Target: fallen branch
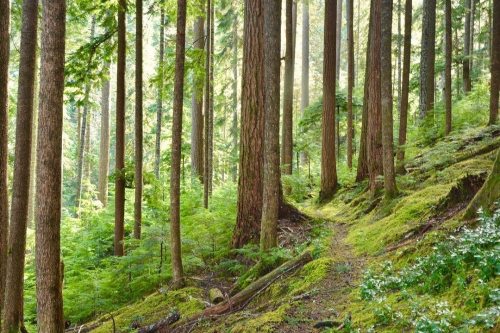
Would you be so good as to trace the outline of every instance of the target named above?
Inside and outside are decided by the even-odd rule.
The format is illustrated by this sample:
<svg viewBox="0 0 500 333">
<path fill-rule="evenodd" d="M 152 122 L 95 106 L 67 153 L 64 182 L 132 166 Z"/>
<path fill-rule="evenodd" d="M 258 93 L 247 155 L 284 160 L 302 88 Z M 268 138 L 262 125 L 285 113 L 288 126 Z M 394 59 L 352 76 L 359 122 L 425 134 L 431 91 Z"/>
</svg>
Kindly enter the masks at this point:
<svg viewBox="0 0 500 333">
<path fill-rule="evenodd" d="M 180 315 L 179 312 L 175 311 L 171 313 L 167 316 L 167 317 L 154 324 L 139 329 L 138 333 L 149 333 L 156 332 L 160 329 L 166 327 L 167 327 L 174 323 L 180 319 Z"/>
</svg>

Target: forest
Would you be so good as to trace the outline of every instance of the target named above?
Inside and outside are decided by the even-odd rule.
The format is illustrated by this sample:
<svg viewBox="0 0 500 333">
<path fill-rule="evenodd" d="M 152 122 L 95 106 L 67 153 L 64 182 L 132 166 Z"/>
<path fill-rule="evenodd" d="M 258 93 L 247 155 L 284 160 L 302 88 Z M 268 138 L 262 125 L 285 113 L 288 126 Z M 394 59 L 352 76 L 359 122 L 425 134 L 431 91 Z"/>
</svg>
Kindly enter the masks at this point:
<svg viewBox="0 0 500 333">
<path fill-rule="evenodd" d="M 0 333 L 230 332 L 234 333 L 307 332 L 500 332 L 500 125 L 498 121 L 500 86 L 500 0 L 0 0 Z"/>
</svg>

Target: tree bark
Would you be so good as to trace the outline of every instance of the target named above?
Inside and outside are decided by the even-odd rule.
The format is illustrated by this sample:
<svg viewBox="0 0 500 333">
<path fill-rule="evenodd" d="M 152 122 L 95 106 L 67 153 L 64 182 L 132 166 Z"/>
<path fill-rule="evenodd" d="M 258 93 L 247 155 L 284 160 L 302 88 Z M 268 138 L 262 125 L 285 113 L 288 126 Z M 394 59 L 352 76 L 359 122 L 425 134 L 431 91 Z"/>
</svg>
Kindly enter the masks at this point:
<svg viewBox="0 0 500 333">
<path fill-rule="evenodd" d="M 28 216 L 32 138 L 32 124 L 34 101 L 37 36 L 38 18 L 38 0 L 24 0 L 23 8 L 19 73 L 17 104 L 16 131 L 16 139 L 10 225 L 8 246 L 7 271 L 5 286 L 4 320 L 2 328 L 4 332 L 18 332 L 22 326 L 24 273 L 26 238 L 26 232 Z"/>
<path fill-rule="evenodd" d="M 264 118 L 264 101 L 263 74 L 264 70 L 263 53 L 263 17 L 261 0 L 245 0 L 243 61 L 242 80 L 241 113 L 239 176 L 238 187 L 238 199 L 237 222 L 233 233 L 232 244 L 233 248 L 239 248 L 250 242 L 258 242 L 260 234 L 260 225 L 262 210 L 262 182 Z"/>
<path fill-rule="evenodd" d="M 401 91 L 402 71 L 402 40 L 403 38 L 401 34 L 401 10 L 402 12 L 401 5 L 401 0 L 397 0 L 397 30 L 398 28 L 397 35 L 397 107 L 398 115 L 400 115 L 401 97 Z"/>
<path fill-rule="evenodd" d="M 491 125 L 496 124 L 498 120 L 499 99 L 500 81 L 500 0 L 493 0 L 493 17 L 492 38 L 492 42 L 491 73 L 490 96 L 490 105 L 489 120 L 488 124 Z"/>
<path fill-rule="evenodd" d="M 463 87 L 465 94 L 471 91 L 470 65 L 470 56 L 471 28 L 471 12 L 472 0 L 465 0 L 465 5 L 464 3 L 465 11 L 464 36 L 464 40 L 463 77 Z"/>
<path fill-rule="evenodd" d="M 410 66 L 411 56 L 411 39 L 412 17 L 412 0 L 406 0 L 405 5 L 404 40 L 403 46 L 404 48 L 403 62 L 402 85 L 400 104 L 399 134 L 398 139 L 397 162 L 397 169 L 398 173 L 404 173 L 405 143 L 406 145 L 407 127 L 408 110 L 409 82 Z"/>
<path fill-rule="evenodd" d="M 309 43 L 309 31 L 310 27 L 309 18 L 309 0 L 303 0 L 302 3 L 302 46 L 301 87 L 301 114 L 303 117 L 305 109 L 309 106 Z M 307 165 L 308 161 L 306 152 L 301 152 L 301 164 Z"/>
<path fill-rule="evenodd" d="M 323 102 L 322 125 L 321 185 L 321 188 L 319 197 L 320 201 L 326 201 L 332 198 L 336 191 L 337 187 L 337 178 L 335 148 L 336 144 L 335 134 L 336 90 L 335 70 L 336 68 L 336 56 L 335 52 L 336 46 L 336 29 L 337 9 L 334 1 L 327 1 L 325 5 L 324 30 L 324 53 L 323 76 Z"/>
<path fill-rule="evenodd" d="M 391 199 L 395 197 L 397 193 L 394 164 L 393 133 L 393 103 L 391 67 L 392 67 L 392 24 L 383 24 L 381 27 L 381 99 L 382 125 L 383 162 L 384 185 L 386 199 Z M 393 0 L 381 0 L 382 22 L 392 22 Z"/>
<path fill-rule="evenodd" d="M 368 144 L 367 140 L 368 132 L 368 120 L 369 116 L 368 112 L 369 96 L 370 70 L 370 64 L 371 50 L 373 27 L 373 11 L 370 9 L 369 19 L 369 26 L 367 46 L 366 53 L 364 87 L 363 107 L 362 114 L 362 123 L 360 139 L 360 146 L 358 160 L 356 180 L 358 183 L 368 177 Z M 373 0 L 371 0 L 370 8 L 373 8 Z"/>
<path fill-rule="evenodd" d="M 212 59 L 211 54 L 212 44 L 211 33 L 212 27 L 211 23 L 212 19 L 211 4 L 211 0 L 207 0 L 206 17 L 207 17 L 206 24 L 206 39 L 207 37 L 206 48 L 205 73 L 205 112 L 204 117 L 205 125 L 204 129 L 205 133 L 204 150 L 204 174 L 203 178 L 204 192 L 204 207 L 208 209 L 210 189 L 210 169 L 210 146 L 209 141 L 211 134 L 210 120 L 211 90 L 211 78 L 210 73 L 212 69 L 211 61 Z"/>
<path fill-rule="evenodd" d="M 133 235 L 135 239 L 141 239 L 142 213 L 143 178 L 143 81 L 143 5 L 142 0 L 136 0 L 136 36 L 135 83 L 135 166 L 134 179 L 135 185 L 134 218 L 134 230 Z"/>
<path fill-rule="evenodd" d="M 159 76 L 157 90 L 157 100 L 156 104 L 157 108 L 156 113 L 157 117 L 156 126 L 155 156 L 155 165 L 154 169 L 156 178 L 159 179 L 160 177 L 161 146 L 161 132 L 162 128 L 163 108 L 163 80 L 164 82 L 163 70 L 165 35 L 165 20 L 164 5 L 163 1 L 161 2 L 160 19 L 159 57 L 158 64 L 158 68 Z"/>
<path fill-rule="evenodd" d="M 342 39 L 342 9 L 343 1 L 345 0 L 337 0 L 336 3 L 337 3 L 336 20 L 336 65 L 335 70 L 336 76 L 335 76 L 337 84 L 338 82 L 339 84 L 340 74 L 341 49 Z"/>
<path fill-rule="evenodd" d="M 435 73 L 435 44 L 436 22 L 436 0 L 429 0 L 423 2 L 423 13 L 421 47 L 420 72 L 420 106 L 419 115 L 420 119 L 425 118 L 433 110 L 434 106 Z"/>
<path fill-rule="evenodd" d="M 173 282 L 175 287 L 179 287 L 183 285 L 183 276 L 182 257 L 180 227 L 180 178 L 181 156 L 182 134 L 182 120 L 183 102 L 184 80 L 185 50 L 186 9 L 186 0 L 177 0 L 177 26 L 176 47 L 173 112 L 172 135 L 172 158 L 171 173 L 170 196 L 170 203 L 171 207 L 170 212 L 171 250 L 173 277 Z"/>
<path fill-rule="evenodd" d="M 37 154 L 37 162 L 36 239 L 36 280 L 37 302 L 37 323 L 39 332 L 63 333 L 64 329 L 62 288 L 62 267 L 60 257 L 61 192 L 62 174 L 61 170 L 62 156 L 63 102 L 64 82 L 65 44 L 66 4 L 64 0 L 42 0 L 42 6 L 43 10 L 42 17 L 40 96 Z"/>
<path fill-rule="evenodd" d="M 7 268 L 7 249 L 9 220 L 8 222 L 9 215 L 8 211 L 9 207 L 8 198 L 8 96 L 8 78 L 10 43 L 10 0 L 0 0 L 0 327 L 2 323 L 1 315 L 4 301 L 5 283 Z"/>
<path fill-rule="evenodd" d="M 265 113 L 264 154 L 263 193 L 263 201 L 261 227 L 260 247 L 262 251 L 267 251 L 277 246 L 277 228 L 279 212 L 280 198 L 279 187 L 280 189 L 280 160 L 279 155 L 280 151 L 279 140 L 280 110 L 280 48 L 275 46 L 281 45 L 281 1 L 269 0 L 264 0 L 262 4 L 263 9 L 264 23 L 264 71 L 265 101 L 264 105 Z M 288 7 L 291 0 L 287 0 L 287 16 L 288 14 Z"/>
<path fill-rule="evenodd" d="M 110 82 L 109 78 L 105 78 L 102 83 L 101 102 L 101 121 L 100 144 L 99 170 L 98 189 L 98 197 L 104 207 L 107 205 L 108 195 L 108 180 L 109 166 L 110 132 L 109 104 L 110 90 Z M 104 69 L 109 73 L 110 64 L 105 62 Z"/>
<path fill-rule="evenodd" d="M 124 248 L 124 217 L 125 195 L 125 177 L 124 173 L 125 151 L 125 78 L 126 56 L 126 1 L 124 0 L 119 0 L 118 19 L 118 38 L 117 61 L 116 111 L 116 134 L 115 179 L 115 219 L 114 242 L 114 252 L 115 256 L 123 256 L 125 251 Z"/>
<path fill-rule="evenodd" d="M 445 107 L 445 135 L 447 135 L 451 132 L 452 126 L 452 99 L 451 90 L 452 80 L 451 76 L 452 66 L 452 13 L 451 0 L 445 0 L 445 85 L 444 89 L 445 97 L 444 95 Z"/>
<path fill-rule="evenodd" d="M 193 72 L 193 85 L 192 104 L 191 121 L 192 125 L 191 138 L 191 167 L 193 175 L 193 178 L 197 178 L 203 183 L 204 166 L 203 155 L 204 144 L 203 141 L 203 130 L 204 126 L 203 113 L 203 77 Z M 204 19 L 202 16 L 196 18 L 193 26 L 194 34 L 194 40 L 193 45 L 201 54 L 205 44 Z M 199 64 L 201 67 L 202 58 L 200 58 Z"/>
<path fill-rule="evenodd" d="M 231 135 L 232 133 L 232 156 L 235 157 L 238 155 L 238 112 L 237 108 L 238 102 L 238 40 L 238 19 L 236 15 L 233 24 L 233 51 L 232 66 L 233 72 L 232 95 L 232 103 L 233 113 Z M 231 173 L 233 182 L 237 183 L 237 177 L 238 169 L 236 163 L 232 163 Z"/>
<path fill-rule="evenodd" d="M 352 167 L 353 149 L 353 110 L 352 99 L 354 83 L 354 43 L 353 20 L 353 12 L 354 0 L 346 0 L 346 6 L 348 26 L 348 34 L 347 39 L 348 43 L 348 66 L 347 109 L 347 164 L 349 169 L 353 168 Z"/>
<path fill-rule="evenodd" d="M 208 159 L 208 194 L 211 198 L 213 190 L 213 178 L 214 168 L 213 164 L 214 156 L 214 58 L 215 42 L 214 38 L 215 30 L 215 1 L 211 1 L 211 16 L 210 43 L 210 69 L 209 84 L 210 91 L 209 110 L 210 108 L 209 117 L 209 124 L 208 122 L 209 129 L 208 146 L 209 152 Z"/>
<path fill-rule="evenodd" d="M 281 163 L 284 174 L 292 174 L 293 156 L 293 92 L 294 70 L 294 42 L 293 15 L 293 0 L 286 0 L 286 40 L 285 63 L 284 93 L 283 108 L 282 141 L 282 150 Z"/>
<path fill-rule="evenodd" d="M 367 155 L 370 191 L 374 195 L 379 186 L 377 179 L 383 172 L 383 162 L 382 124 L 381 103 L 381 0 L 374 0 L 371 10 L 373 11 L 373 20 L 371 36 L 370 65 L 368 111 Z"/>
</svg>

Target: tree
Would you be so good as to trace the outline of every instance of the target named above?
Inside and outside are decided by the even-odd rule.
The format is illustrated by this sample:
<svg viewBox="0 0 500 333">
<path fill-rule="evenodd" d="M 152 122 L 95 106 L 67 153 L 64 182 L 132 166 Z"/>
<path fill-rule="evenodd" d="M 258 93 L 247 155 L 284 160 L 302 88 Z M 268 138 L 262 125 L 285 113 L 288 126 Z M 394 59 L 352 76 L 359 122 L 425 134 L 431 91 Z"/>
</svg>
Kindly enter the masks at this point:
<svg viewBox="0 0 500 333">
<path fill-rule="evenodd" d="M 353 147 L 353 117 L 352 100 L 354 81 L 354 43 L 353 20 L 353 0 L 346 0 L 346 6 L 348 26 L 348 34 L 347 38 L 348 50 L 348 76 L 347 119 L 347 164 L 349 169 L 353 168 L 352 167 Z"/>
<path fill-rule="evenodd" d="M 38 0 L 24 0 L 23 5 L 22 24 L 18 87 L 16 129 L 16 141 L 10 224 L 8 247 L 7 272 L 5 287 L 5 296 L 3 328 L 4 332 L 18 332 L 22 326 L 24 273 L 26 240 L 26 231 L 28 220 L 28 216 L 30 181 L 32 126 L 35 83 L 37 37 L 38 17 Z"/>
<path fill-rule="evenodd" d="M 397 170 L 400 174 L 404 172 L 404 163 L 405 149 L 407 129 L 408 107 L 409 83 L 411 52 L 411 39 L 412 17 L 412 0 L 406 0 L 405 5 L 404 33 L 403 52 L 404 52 L 403 59 L 402 85 L 400 103 L 400 117 L 398 141 L 397 160 Z"/>
<path fill-rule="evenodd" d="M 1 316 L 4 300 L 5 282 L 7 267 L 7 250 L 9 218 L 8 209 L 9 209 L 8 196 L 8 97 L 8 78 L 10 42 L 10 36 L 9 32 L 10 24 L 10 0 L 0 0 L 0 329 L 2 323 Z"/>
<path fill-rule="evenodd" d="M 282 151 L 281 162 L 284 174 L 292 174 L 293 154 L 293 92 L 294 70 L 294 49 L 293 8 L 293 0 L 286 0 L 286 40 L 285 63 L 284 93 L 283 108 L 282 141 Z"/>
<path fill-rule="evenodd" d="M 445 97 L 444 95 L 446 120 L 445 121 L 445 135 L 447 135 L 451 132 L 452 124 L 452 100 L 451 89 L 452 81 L 451 77 L 452 65 L 452 25 L 451 0 L 445 0 L 445 85 L 444 89 Z"/>
<path fill-rule="evenodd" d="M 309 28 L 309 0 L 303 0 L 302 3 L 302 46 L 301 87 L 301 103 L 300 110 L 302 115 L 304 115 L 304 111 L 309 105 Z M 307 161 L 307 156 L 305 152 L 301 152 L 301 163 L 306 165 Z"/>
<path fill-rule="evenodd" d="M 204 183 L 204 207 L 208 209 L 208 204 L 210 193 L 210 182 L 211 180 L 210 175 L 212 166 L 211 162 L 212 162 L 210 154 L 210 141 L 212 136 L 211 132 L 213 129 L 213 124 L 211 124 L 211 97 L 212 99 L 211 90 L 212 83 L 211 82 L 212 60 L 211 53 L 212 47 L 212 40 L 211 35 L 212 25 L 211 23 L 213 19 L 212 14 L 212 7 L 211 0 L 207 1 L 206 15 L 207 19 L 206 26 L 206 40 L 207 38 L 206 47 L 205 72 L 205 116 L 204 114 L 205 125 L 204 166 L 204 174 L 203 179 Z"/>
<path fill-rule="evenodd" d="M 337 3 L 336 22 L 336 67 L 335 71 L 336 75 L 336 82 L 339 82 L 340 74 L 341 47 L 342 41 L 342 13 L 343 1 L 345 0 L 337 0 L 336 3 Z"/>
<path fill-rule="evenodd" d="M 108 77 L 102 80 L 101 103 L 101 122 L 100 141 L 99 164 L 98 193 L 98 197 L 102 204 L 106 207 L 108 198 L 108 184 L 109 162 L 110 129 L 109 107 L 110 87 L 110 81 Z M 109 70 L 110 64 L 105 62 L 104 67 L 109 75 Z"/>
<path fill-rule="evenodd" d="M 118 37 L 117 60 L 117 72 L 116 101 L 116 133 L 115 180 L 115 219 L 114 242 L 114 254 L 117 256 L 124 256 L 124 219 L 125 197 L 125 177 L 124 173 L 125 151 L 125 77 L 126 55 L 126 23 L 125 19 L 126 11 L 126 0 L 119 0 L 118 19 Z"/>
<path fill-rule="evenodd" d="M 337 178 L 335 148 L 335 132 L 336 80 L 335 81 L 336 56 L 335 52 L 336 46 L 336 27 L 337 9 L 334 1 L 326 1 L 325 5 L 324 30 L 324 53 L 323 76 L 323 102 L 322 125 L 322 144 L 321 167 L 321 178 L 320 201 L 327 201 L 333 196 L 337 188 Z"/>
<path fill-rule="evenodd" d="M 367 140 L 368 132 L 368 121 L 369 113 L 368 115 L 369 95 L 370 71 L 371 44 L 373 29 L 372 27 L 373 23 L 373 10 L 370 10 L 374 7 L 373 0 L 371 0 L 370 6 L 369 23 L 368 39 L 366 53 L 364 88 L 362 119 L 362 123 L 360 139 L 360 144 L 357 169 L 356 181 L 360 182 L 368 177 L 368 144 Z"/>
<path fill-rule="evenodd" d="M 165 22 L 164 3 L 160 1 L 160 27 L 159 48 L 158 71 L 157 101 L 156 104 L 157 109 L 156 111 L 157 115 L 156 130 L 155 153 L 155 163 L 154 170 L 156 178 L 159 179 L 160 177 L 160 170 L 161 148 L 161 135 L 163 112 L 163 80 L 164 82 L 163 70 L 165 35 Z"/>
<path fill-rule="evenodd" d="M 383 24 L 381 27 L 381 104 L 382 122 L 382 137 L 383 159 L 383 170 L 384 178 L 385 198 L 390 199 L 394 197 L 397 193 L 395 177 L 394 162 L 393 137 L 393 104 L 391 68 L 392 64 L 391 56 L 392 56 L 392 24 Z M 382 22 L 392 22 L 393 0 L 381 0 L 381 18 Z"/>
<path fill-rule="evenodd" d="M 170 189 L 170 222 L 171 244 L 171 252 L 173 276 L 173 282 L 175 287 L 181 287 L 183 284 L 183 273 L 180 228 L 180 173 L 181 161 L 182 127 L 183 96 L 184 86 L 185 45 L 186 15 L 186 0 L 177 0 L 177 25 L 176 46 L 175 67 L 174 90 L 173 116 L 172 131 L 172 159 Z"/>
<path fill-rule="evenodd" d="M 464 35 L 464 46 L 463 53 L 464 51 L 463 60 L 463 87 L 465 94 L 471 91 L 470 63 L 471 51 L 471 27 L 472 5 L 472 0 L 465 0 L 465 12 Z"/>
<path fill-rule="evenodd" d="M 420 119 L 424 118 L 433 110 L 434 104 L 435 76 L 435 44 L 436 22 L 436 0 L 423 1 L 423 13 L 422 30 L 421 47 L 420 70 L 420 109 L 419 113 Z"/>
<path fill-rule="evenodd" d="M 203 119 L 203 77 L 196 73 L 193 73 L 193 85 L 192 104 L 191 121 L 192 125 L 191 138 L 191 167 L 193 176 L 199 178 L 203 183 L 204 166 L 203 153 L 204 149 L 203 140 L 203 130 L 204 126 Z M 195 20 L 193 28 L 194 34 L 193 46 L 202 54 L 205 42 L 204 21 L 203 17 L 199 16 Z M 200 64 L 202 63 L 202 59 L 200 56 Z M 208 36 L 206 38 L 208 42 Z"/>
<path fill-rule="evenodd" d="M 264 0 L 262 3 L 263 10 L 264 32 L 264 63 L 265 105 L 264 103 L 265 113 L 264 155 L 263 190 L 263 202 L 262 213 L 260 246 L 262 251 L 267 251 L 272 248 L 277 246 L 277 229 L 280 201 L 280 156 L 279 136 L 280 114 L 280 49 L 275 45 L 281 45 L 281 1 L 269 0 Z"/>
<path fill-rule="evenodd" d="M 368 105 L 367 144 L 367 160 L 369 176 L 369 185 L 372 195 L 374 195 L 379 186 L 377 180 L 378 176 L 383 174 L 383 164 L 382 121 L 381 108 L 381 0 L 374 0 L 372 8 L 373 14 L 370 36 L 371 40 L 370 45 L 370 71 L 368 87 Z"/>
<path fill-rule="evenodd" d="M 62 264 L 60 258 L 61 188 L 62 139 L 65 45 L 66 4 L 65 0 L 42 0 L 42 17 L 40 89 L 39 123 L 38 130 L 36 221 L 36 280 L 37 302 L 37 323 L 39 332 L 63 333 L 64 329 L 62 289 Z"/>
<path fill-rule="evenodd" d="M 233 248 L 239 248 L 250 242 L 258 242 L 260 233 L 260 225 L 262 210 L 262 185 L 264 110 L 263 70 L 264 66 L 263 57 L 263 17 L 261 1 L 245 0 L 244 27 L 243 63 L 242 74 L 241 117 L 239 174 L 238 189 L 237 218 L 236 225 L 233 233 L 232 244 Z"/>
<path fill-rule="evenodd" d="M 232 135 L 232 156 L 237 156 L 238 152 L 238 112 L 237 108 L 238 102 L 238 40 L 238 17 L 235 15 L 233 23 L 233 36 L 232 44 L 233 42 L 232 59 L 233 80 L 232 87 L 232 103 L 233 113 L 231 133 Z M 237 182 L 237 174 L 238 172 L 236 163 L 233 163 L 232 170 L 231 170 L 233 182 Z"/>
<path fill-rule="evenodd" d="M 142 25 L 143 7 L 142 0 L 136 0 L 136 44 L 135 75 L 135 94 L 136 98 L 135 105 L 135 171 L 134 175 L 135 187 L 134 218 L 134 239 L 141 239 L 142 211 L 143 173 L 143 81 L 143 23 Z"/>
<path fill-rule="evenodd" d="M 493 16 L 492 39 L 492 48 L 491 71 L 490 98 L 490 112 L 488 125 L 496 124 L 498 120 L 499 97 L 500 83 L 500 1 L 494 0 L 493 3 Z"/>
</svg>

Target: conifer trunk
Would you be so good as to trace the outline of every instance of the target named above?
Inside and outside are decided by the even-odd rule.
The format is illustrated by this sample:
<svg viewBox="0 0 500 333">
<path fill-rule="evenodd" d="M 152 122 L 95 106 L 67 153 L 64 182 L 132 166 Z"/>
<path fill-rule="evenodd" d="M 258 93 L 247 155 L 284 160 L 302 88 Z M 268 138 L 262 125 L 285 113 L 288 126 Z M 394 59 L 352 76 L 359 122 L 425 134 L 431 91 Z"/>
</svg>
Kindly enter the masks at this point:
<svg viewBox="0 0 500 333">
<path fill-rule="evenodd" d="M 108 195 L 108 183 L 109 163 L 110 129 L 109 107 L 110 87 L 110 82 L 109 77 L 103 80 L 101 95 L 101 127 L 100 136 L 99 167 L 98 190 L 98 197 L 104 207 L 107 205 Z M 104 68 L 109 72 L 110 63 L 105 63 Z"/>
<path fill-rule="evenodd" d="M 464 3 L 465 11 L 464 34 L 464 48 L 463 53 L 464 51 L 463 66 L 463 87 L 465 94 L 471 91 L 470 65 L 471 47 L 471 24 L 472 4 L 472 0 L 465 0 L 465 5 Z"/>
<path fill-rule="evenodd" d="M 157 117 L 156 124 L 155 156 L 155 161 L 154 170 L 156 178 L 159 179 L 160 177 L 161 144 L 162 121 L 163 115 L 163 83 L 164 79 L 163 70 L 164 53 L 165 35 L 165 21 L 164 4 L 162 0 L 161 5 L 160 14 L 159 52 L 158 69 L 158 83 L 157 90 L 156 113 Z"/>
<path fill-rule="evenodd" d="M 488 124 L 491 125 L 498 123 L 499 96 L 500 84 L 500 0 L 493 0 L 493 16 L 492 39 L 492 47 L 491 72 L 490 95 L 490 105 L 489 120 Z"/>
<path fill-rule="evenodd" d="M 135 183 L 134 218 L 134 230 L 133 235 L 135 239 L 141 239 L 142 213 L 143 176 L 143 81 L 143 9 L 143 0 L 136 0 L 136 43 L 135 76 L 135 163 L 134 181 Z"/>
<path fill-rule="evenodd" d="M 451 0 L 445 0 L 445 85 L 444 89 L 445 97 L 444 95 L 445 107 L 445 135 L 447 135 L 451 132 L 452 126 L 452 99 L 451 90 L 452 80 L 451 76 L 452 64 L 452 13 Z"/>
<path fill-rule="evenodd" d="M 301 87 L 301 114 L 303 117 L 305 109 L 309 106 L 309 43 L 309 31 L 310 27 L 309 18 L 309 0 L 303 0 L 302 3 L 302 46 Z M 301 165 L 307 165 L 308 161 L 306 152 L 301 152 Z"/>
<path fill-rule="evenodd" d="M 435 77 L 435 45 L 436 23 L 436 0 L 426 0 L 423 4 L 423 13 L 421 47 L 420 70 L 420 108 L 419 115 L 420 119 L 423 119 L 432 112 L 434 105 Z"/>
<path fill-rule="evenodd" d="M 236 157 L 238 153 L 238 109 L 237 111 L 238 103 L 238 38 L 238 18 L 235 16 L 233 24 L 233 39 L 232 68 L 233 72 L 232 95 L 232 106 L 233 110 L 232 115 L 232 126 L 231 130 L 232 138 L 232 158 Z M 232 180 L 235 184 L 237 181 L 237 174 L 238 172 L 237 163 L 232 163 L 231 174 L 232 176 Z"/>
<path fill-rule="evenodd" d="M 352 167 L 353 149 L 353 107 L 352 102 L 354 82 L 354 43 L 353 20 L 353 0 L 346 0 L 346 5 L 348 28 L 348 34 L 347 39 L 348 43 L 348 66 L 347 109 L 347 164 L 349 169 L 353 168 Z"/>
<path fill-rule="evenodd" d="M 286 0 L 286 39 L 285 62 L 284 94 L 283 107 L 282 141 L 282 152 L 281 161 L 282 169 L 285 174 L 292 174 L 293 156 L 293 92 L 294 70 L 294 46 L 293 11 L 293 0 Z"/>
</svg>

